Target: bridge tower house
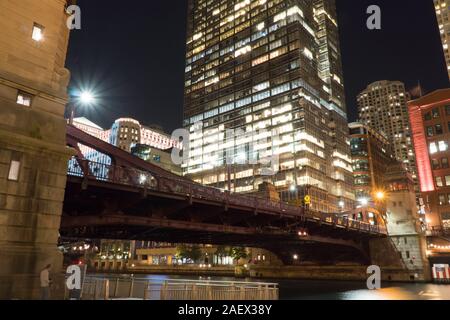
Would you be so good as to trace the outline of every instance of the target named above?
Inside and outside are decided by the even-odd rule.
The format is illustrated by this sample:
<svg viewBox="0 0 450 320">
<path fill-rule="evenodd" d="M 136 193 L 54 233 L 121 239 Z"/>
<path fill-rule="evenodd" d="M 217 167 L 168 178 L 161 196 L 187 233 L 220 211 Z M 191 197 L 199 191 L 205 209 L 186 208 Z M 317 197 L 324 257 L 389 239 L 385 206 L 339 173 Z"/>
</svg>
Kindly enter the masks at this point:
<svg viewBox="0 0 450 320">
<path fill-rule="evenodd" d="M 64 116 L 70 72 L 64 68 L 69 36 L 69 28 L 67 27 L 66 0 L 21 0 L 19 1 L 0 1 L 0 299 L 33 299 L 39 297 L 39 272 L 48 264 L 53 264 L 52 275 L 55 284 L 52 289 L 61 292 L 63 281 L 56 281 L 55 277 L 62 270 L 62 255 L 57 248 L 61 215 L 66 181 L 67 161 L 71 154 L 65 143 L 66 127 Z M 60 297 L 54 293 L 53 298 Z"/>
</svg>

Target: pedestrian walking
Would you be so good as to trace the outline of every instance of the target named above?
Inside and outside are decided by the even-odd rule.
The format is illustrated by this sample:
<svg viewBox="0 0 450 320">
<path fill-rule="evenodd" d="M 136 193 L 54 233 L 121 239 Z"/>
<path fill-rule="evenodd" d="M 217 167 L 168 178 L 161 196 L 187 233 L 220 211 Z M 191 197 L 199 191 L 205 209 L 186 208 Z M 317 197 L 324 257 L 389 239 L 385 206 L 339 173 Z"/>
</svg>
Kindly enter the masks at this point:
<svg viewBox="0 0 450 320">
<path fill-rule="evenodd" d="M 50 274 L 51 264 L 48 264 L 40 273 L 40 278 L 41 296 L 41 300 L 49 300 L 50 298 L 50 283 L 51 285 Z"/>
</svg>

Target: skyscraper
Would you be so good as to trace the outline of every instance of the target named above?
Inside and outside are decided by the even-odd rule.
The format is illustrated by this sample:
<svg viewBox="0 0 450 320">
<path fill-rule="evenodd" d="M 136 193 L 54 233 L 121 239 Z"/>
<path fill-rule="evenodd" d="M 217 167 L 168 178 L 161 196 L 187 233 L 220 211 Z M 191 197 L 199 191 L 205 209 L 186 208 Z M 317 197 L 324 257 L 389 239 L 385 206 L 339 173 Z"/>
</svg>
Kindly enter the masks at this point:
<svg viewBox="0 0 450 320">
<path fill-rule="evenodd" d="M 343 208 L 353 206 L 351 162 L 343 89 L 343 81 L 334 0 L 261 0 L 223 1 L 189 0 L 188 11 L 184 125 L 191 132 L 188 159 L 184 165 L 184 172 L 198 182 L 237 192 L 255 192 L 261 183 L 269 181 L 277 187 L 283 199 L 308 194 L 312 197 L 311 209 L 327 212 L 336 212 Z M 272 156 L 279 156 L 279 164 L 274 165 L 274 175 L 265 175 L 260 160 Z"/>
<path fill-rule="evenodd" d="M 407 104 L 409 99 L 409 95 L 406 91 L 403 83 L 398 81 L 379 81 L 371 84 L 362 92 L 358 95 L 357 102 L 358 100 L 359 115 L 361 122 L 386 135 L 391 143 L 396 159 L 404 164 L 416 182 L 417 179 L 415 161 L 415 157 L 412 143 Z"/>
<path fill-rule="evenodd" d="M 391 147 L 387 138 L 382 134 L 358 122 L 349 124 L 351 140 L 351 146 L 355 184 L 355 189 L 356 197 L 360 200 L 374 198 L 376 192 L 385 189 L 384 177 L 388 167 L 392 162 L 396 162 L 391 151 Z"/>
<path fill-rule="evenodd" d="M 434 0 L 435 9 L 438 22 L 439 30 L 442 42 L 443 48 L 444 53 L 447 66 L 447 70 L 450 79 L 450 53 L 449 48 L 450 40 L 449 42 L 450 36 L 450 24 L 449 17 L 450 19 L 449 11 L 450 13 L 449 7 L 448 0 Z"/>
<path fill-rule="evenodd" d="M 318 58 L 319 68 L 319 75 L 326 84 L 325 90 L 330 96 L 330 101 L 336 104 L 341 110 L 346 111 L 345 102 L 345 93 L 343 83 L 343 72 L 341 58 L 339 34 L 335 1 L 314 0 L 314 15 L 315 19 L 318 24 L 317 38 L 319 42 L 319 54 Z"/>
</svg>

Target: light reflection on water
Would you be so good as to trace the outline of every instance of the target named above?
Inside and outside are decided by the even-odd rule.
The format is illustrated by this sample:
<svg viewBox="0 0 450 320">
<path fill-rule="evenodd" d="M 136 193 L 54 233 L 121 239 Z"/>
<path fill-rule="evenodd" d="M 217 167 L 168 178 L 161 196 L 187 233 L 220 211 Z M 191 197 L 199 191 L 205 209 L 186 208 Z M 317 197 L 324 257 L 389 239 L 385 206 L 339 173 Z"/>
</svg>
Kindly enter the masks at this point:
<svg viewBox="0 0 450 320">
<path fill-rule="evenodd" d="M 383 288 L 379 290 L 367 290 L 365 282 L 343 281 L 290 280 L 282 279 L 270 279 L 266 280 L 256 279 L 246 279 L 230 277 L 221 277 L 199 276 L 138 274 L 140 275 L 120 275 L 120 277 L 127 278 L 133 277 L 139 279 L 151 280 L 157 283 L 172 279 L 201 280 L 264 282 L 279 283 L 280 293 L 280 299 L 285 300 L 450 300 L 450 285 L 442 285 L 419 283 L 415 284 L 407 283 L 385 283 Z M 97 274 L 96 276 L 118 277 L 118 275 L 103 275 Z"/>
</svg>

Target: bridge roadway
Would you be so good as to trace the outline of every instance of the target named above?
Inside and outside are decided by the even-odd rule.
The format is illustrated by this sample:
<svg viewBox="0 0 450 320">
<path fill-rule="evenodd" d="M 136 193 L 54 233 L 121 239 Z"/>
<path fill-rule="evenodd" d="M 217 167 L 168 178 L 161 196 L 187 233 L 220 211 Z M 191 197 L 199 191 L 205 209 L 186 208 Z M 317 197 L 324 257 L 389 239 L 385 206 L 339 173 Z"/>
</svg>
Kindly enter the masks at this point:
<svg viewBox="0 0 450 320">
<path fill-rule="evenodd" d="M 324 260 L 347 259 L 368 260 L 368 241 L 374 238 L 387 237 L 387 230 L 382 226 L 373 226 L 366 223 L 340 217 L 336 215 L 309 211 L 299 207 L 238 194 L 200 185 L 185 178 L 177 176 L 68 125 L 67 141 L 69 146 L 78 150 L 73 165 L 69 167 L 61 230 L 61 235 L 67 237 L 147 240 L 176 243 L 202 243 L 247 246 L 265 248 L 275 253 L 284 260 L 289 260 L 294 250 L 300 248 L 304 259 L 320 256 Z M 83 159 L 78 144 L 87 146 L 109 156 L 112 161 L 111 165 L 92 162 Z"/>
</svg>

